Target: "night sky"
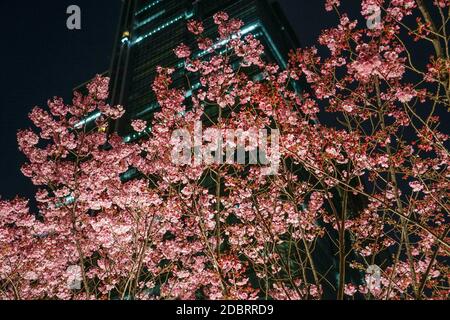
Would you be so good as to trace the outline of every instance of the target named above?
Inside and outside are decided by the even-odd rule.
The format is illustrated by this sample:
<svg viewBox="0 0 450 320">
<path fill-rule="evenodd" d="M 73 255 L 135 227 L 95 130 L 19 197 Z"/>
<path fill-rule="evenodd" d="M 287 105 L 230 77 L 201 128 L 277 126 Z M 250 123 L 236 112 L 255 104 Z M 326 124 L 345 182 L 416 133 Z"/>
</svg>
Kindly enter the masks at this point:
<svg viewBox="0 0 450 320">
<path fill-rule="evenodd" d="M 17 148 L 16 131 L 31 126 L 27 116 L 34 106 L 45 106 L 47 99 L 58 95 L 70 102 L 72 89 L 95 75 L 108 70 L 120 11 L 121 0 L 47 0 L 29 1 L 0 1 L 1 56 L 0 91 L 0 145 L 1 149 L 0 164 L 0 194 L 5 200 L 18 195 L 28 197 L 32 196 L 34 188 L 29 180 L 22 175 L 19 167 L 26 161 Z M 326 13 L 322 0 L 279 0 L 303 46 L 313 45 L 322 28 L 334 25 L 337 20 L 334 14 Z M 69 31 L 66 27 L 66 8 L 74 3 L 82 9 L 82 30 Z M 350 1 L 355 5 L 352 10 L 355 15 L 359 9 L 356 1 Z"/>
</svg>

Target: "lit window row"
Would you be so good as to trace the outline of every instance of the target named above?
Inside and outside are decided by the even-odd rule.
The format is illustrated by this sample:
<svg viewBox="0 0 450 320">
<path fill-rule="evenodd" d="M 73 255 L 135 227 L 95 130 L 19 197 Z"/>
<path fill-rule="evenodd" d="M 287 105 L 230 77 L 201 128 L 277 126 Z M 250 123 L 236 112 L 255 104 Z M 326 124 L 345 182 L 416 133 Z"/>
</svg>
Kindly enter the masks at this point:
<svg viewBox="0 0 450 320">
<path fill-rule="evenodd" d="M 137 44 L 143 40 L 166 28 L 171 25 L 179 21 L 184 18 L 184 19 L 188 19 L 192 17 L 193 13 L 191 11 L 187 11 L 182 14 L 170 20 L 156 28 L 152 30 L 148 33 L 142 36 L 141 36 L 134 40 L 133 44 Z"/>
<path fill-rule="evenodd" d="M 76 129 L 79 129 L 85 125 L 93 121 L 94 121 L 101 116 L 101 112 L 99 111 L 97 111 L 83 120 L 77 123 L 75 126 Z"/>
<path fill-rule="evenodd" d="M 225 45 L 230 41 L 228 40 L 223 40 L 221 41 L 216 43 L 209 49 L 203 51 L 195 55 L 195 58 L 201 58 L 209 53 L 210 53 L 211 50 L 215 50 Z M 245 27 L 240 31 L 240 35 L 242 36 L 252 32 L 262 25 L 258 22 L 259 23 L 254 23 L 249 25 Z M 239 36 L 233 34 L 232 38 L 235 39 Z"/>
<path fill-rule="evenodd" d="M 147 24 L 152 21 L 161 16 L 167 11 L 165 10 L 163 10 L 159 12 L 144 20 L 143 21 L 136 24 L 135 28 L 139 28 L 146 24 Z"/>
<path fill-rule="evenodd" d="M 161 0 L 157 0 L 149 4 L 140 10 L 135 13 L 136 16 L 140 14 L 153 7 L 163 1 Z"/>
</svg>

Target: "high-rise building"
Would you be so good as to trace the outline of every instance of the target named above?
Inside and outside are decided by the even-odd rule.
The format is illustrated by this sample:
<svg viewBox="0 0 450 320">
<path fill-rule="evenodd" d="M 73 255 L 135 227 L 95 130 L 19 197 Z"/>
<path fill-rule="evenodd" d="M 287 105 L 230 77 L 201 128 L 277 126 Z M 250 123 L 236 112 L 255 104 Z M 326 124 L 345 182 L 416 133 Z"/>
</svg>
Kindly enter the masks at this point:
<svg viewBox="0 0 450 320">
<path fill-rule="evenodd" d="M 186 27 L 186 20 L 194 19 L 203 21 L 205 28 L 205 35 L 213 39 L 217 37 L 217 30 L 213 22 L 213 15 L 220 10 L 228 13 L 230 17 L 242 20 L 245 24 L 242 30 L 242 34 L 254 34 L 266 47 L 265 59 L 284 67 L 289 50 L 299 46 L 296 37 L 284 16 L 278 3 L 272 0 L 123 0 L 123 5 L 117 38 L 110 71 L 112 103 L 123 105 L 126 111 L 125 116 L 116 124 L 114 129 L 121 135 L 131 134 L 130 120 L 137 119 L 149 120 L 158 107 L 151 85 L 155 77 L 157 66 L 170 67 L 175 67 L 177 71 L 174 76 L 174 85 L 184 85 L 183 66 L 174 54 L 173 49 L 182 42 L 188 45 L 192 45 L 195 39 L 188 31 Z M 193 54 L 200 57 L 206 53 L 200 51 Z M 197 84 L 193 83 L 191 87 L 195 90 Z"/>
</svg>

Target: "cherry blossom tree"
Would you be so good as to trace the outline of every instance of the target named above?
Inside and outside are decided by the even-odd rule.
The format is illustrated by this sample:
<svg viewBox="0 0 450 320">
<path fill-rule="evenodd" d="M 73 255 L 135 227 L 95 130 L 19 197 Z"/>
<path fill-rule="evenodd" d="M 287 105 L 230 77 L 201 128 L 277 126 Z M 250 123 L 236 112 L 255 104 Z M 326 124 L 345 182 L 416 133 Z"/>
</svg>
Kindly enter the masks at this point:
<svg viewBox="0 0 450 320">
<path fill-rule="evenodd" d="M 340 12 L 340 0 L 327 0 L 326 9 L 338 13 L 339 25 L 322 32 L 317 47 L 293 50 L 286 70 L 266 61 L 262 44 L 254 35 L 239 36 L 243 23 L 221 12 L 213 16 L 220 36 L 216 39 L 206 38 L 201 21 L 189 21 L 187 28 L 197 38 L 196 49 L 181 43 L 173 52 L 184 64 L 183 70 L 159 67 L 153 86 L 160 108 L 151 121 L 135 120 L 132 127 L 145 137 L 127 144 L 107 127 L 124 114 L 123 107 L 107 105 L 108 79 L 97 77 L 88 87 L 88 96 L 76 94 L 70 106 L 56 98 L 48 103 L 49 112 L 37 107 L 29 115 L 37 129 L 18 132 L 19 148 L 29 158 L 22 171 L 40 189 L 36 195 L 40 212 L 31 215 L 25 199 L 0 202 L 0 299 L 318 299 L 447 299 L 449 294 L 449 172 L 448 137 L 440 119 L 446 115 L 450 98 L 448 21 L 450 1 L 442 0 L 427 4 L 420 0 L 361 0 L 363 17 L 371 19 L 375 11 L 382 18 L 370 28 Z M 252 129 L 279 132 L 280 140 L 277 148 L 268 137 L 257 138 L 269 147 L 266 157 L 279 160 L 278 171 L 269 173 L 263 162 L 241 164 L 220 155 L 237 144 L 233 139 L 213 148 L 202 141 L 214 142 L 217 133 L 224 135 L 232 129 L 250 133 Z M 179 143 L 172 134 L 180 129 L 194 136 L 199 122 L 205 127 L 201 141 L 194 141 L 192 157 L 206 159 L 182 164 L 173 162 L 174 149 Z M 430 47 L 430 61 L 420 61 L 412 50 L 418 45 Z M 186 78 L 184 89 L 171 85 L 177 73 Z M 83 120 L 97 110 L 102 114 L 93 126 Z M 201 58 L 193 53 L 199 50 L 209 53 Z M 246 146 L 247 161 L 254 147 Z M 200 88 L 193 87 L 193 79 L 199 79 Z M 230 161 L 208 161 L 212 158 Z"/>
</svg>

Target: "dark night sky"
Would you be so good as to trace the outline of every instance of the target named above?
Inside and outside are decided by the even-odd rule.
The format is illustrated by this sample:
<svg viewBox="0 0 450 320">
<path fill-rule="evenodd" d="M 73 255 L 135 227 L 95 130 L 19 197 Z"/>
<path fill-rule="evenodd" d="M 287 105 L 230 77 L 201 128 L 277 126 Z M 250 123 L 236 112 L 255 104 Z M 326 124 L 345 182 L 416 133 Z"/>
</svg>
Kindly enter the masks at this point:
<svg viewBox="0 0 450 320">
<path fill-rule="evenodd" d="M 31 182 L 21 174 L 20 168 L 25 159 L 17 149 L 16 134 L 18 129 L 30 127 L 27 115 L 35 105 L 44 106 L 48 98 L 59 95 L 67 99 L 71 99 L 71 90 L 91 77 L 108 69 L 114 39 L 120 10 L 120 0 L 47 0 L 29 1 L 0 1 L 0 28 L 2 35 L 0 86 L 0 195 L 7 199 L 16 195 L 31 196 L 33 188 Z M 285 11 L 302 44 L 307 47 L 314 43 L 322 28 L 334 25 L 336 21 L 335 15 L 325 12 L 322 0 L 280 0 Z M 80 6 L 82 13 L 82 31 L 69 31 L 66 27 L 66 8 L 73 4 Z M 352 10 L 357 13 L 358 6 Z"/>
</svg>

